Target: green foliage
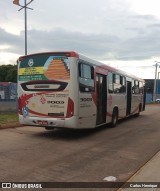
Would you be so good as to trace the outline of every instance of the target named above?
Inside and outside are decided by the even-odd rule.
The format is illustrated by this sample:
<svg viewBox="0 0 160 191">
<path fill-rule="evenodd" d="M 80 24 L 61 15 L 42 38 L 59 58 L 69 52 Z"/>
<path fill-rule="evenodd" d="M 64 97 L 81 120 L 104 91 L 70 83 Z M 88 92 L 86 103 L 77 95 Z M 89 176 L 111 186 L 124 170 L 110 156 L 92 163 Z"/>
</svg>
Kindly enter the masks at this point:
<svg viewBox="0 0 160 191">
<path fill-rule="evenodd" d="M 14 123 L 18 123 L 18 114 L 16 113 L 0 113 L 0 126 L 1 124 L 4 125 L 2 124 Z"/>
<path fill-rule="evenodd" d="M 0 68 L 0 82 L 15 82 L 16 84 L 17 80 L 17 65 L 1 65 Z"/>
</svg>

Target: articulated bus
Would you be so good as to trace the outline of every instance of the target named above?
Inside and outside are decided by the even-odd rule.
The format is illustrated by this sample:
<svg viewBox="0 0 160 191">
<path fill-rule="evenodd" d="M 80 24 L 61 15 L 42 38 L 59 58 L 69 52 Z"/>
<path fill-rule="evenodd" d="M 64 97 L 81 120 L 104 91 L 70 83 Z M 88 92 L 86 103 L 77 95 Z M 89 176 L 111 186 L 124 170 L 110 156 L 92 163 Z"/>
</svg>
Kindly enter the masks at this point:
<svg viewBox="0 0 160 191">
<path fill-rule="evenodd" d="M 141 111 L 145 110 L 145 91 L 144 87 L 145 83 L 142 79 L 126 73 L 116 68 L 111 67 L 102 63 L 88 58 L 74 51 L 66 52 L 54 52 L 40 53 L 23 56 L 18 59 L 18 94 L 19 116 L 20 124 L 45 127 L 46 129 L 63 128 L 72 128 L 76 129 L 93 128 L 110 123 L 110 127 L 115 127 L 118 120 L 132 115 L 139 116 Z"/>
</svg>

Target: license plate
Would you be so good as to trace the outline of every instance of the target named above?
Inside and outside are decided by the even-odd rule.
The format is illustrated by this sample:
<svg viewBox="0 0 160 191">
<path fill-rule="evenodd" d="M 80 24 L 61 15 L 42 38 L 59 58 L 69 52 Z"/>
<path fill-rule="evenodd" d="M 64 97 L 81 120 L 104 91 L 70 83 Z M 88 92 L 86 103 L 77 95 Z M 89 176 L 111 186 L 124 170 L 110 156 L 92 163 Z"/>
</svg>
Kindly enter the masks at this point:
<svg viewBox="0 0 160 191">
<path fill-rule="evenodd" d="M 38 123 L 39 125 L 46 126 L 48 125 L 48 121 L 43 121 L 39 120 Z"/>
</svg>

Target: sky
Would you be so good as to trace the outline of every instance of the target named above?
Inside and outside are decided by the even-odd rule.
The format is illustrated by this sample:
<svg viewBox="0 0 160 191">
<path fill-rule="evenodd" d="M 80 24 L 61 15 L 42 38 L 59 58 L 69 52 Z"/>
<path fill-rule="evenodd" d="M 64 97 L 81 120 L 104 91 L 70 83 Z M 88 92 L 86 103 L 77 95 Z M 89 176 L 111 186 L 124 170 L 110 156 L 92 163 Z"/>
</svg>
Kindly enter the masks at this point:
<svg viewBox="0 0 160 191">
<path fill-rule="evenodd" d="M 74 50 L 88 57 L 125 71 L 144 79 L 155 79 L 155 61 L 160 62 L 160 0 L 75 0 L 35 0 L 28 6 L 34 9 L 32 10 L 27 10 L 28 54 L 39 52 L 55 51 Z M 13 0 L 0 0 L 0 65 L 5 64 L 15 64 L 18 57 L 25 54 L 24 35 L 24 10 L 18 11 L 20 7 L 14 4 L 13 5 Z M 24 0 L 20 0 L 20 4 L 24 6 Z M 160 72 L 160 68 L 158 68 L 158 72 Z"/>
</svg>

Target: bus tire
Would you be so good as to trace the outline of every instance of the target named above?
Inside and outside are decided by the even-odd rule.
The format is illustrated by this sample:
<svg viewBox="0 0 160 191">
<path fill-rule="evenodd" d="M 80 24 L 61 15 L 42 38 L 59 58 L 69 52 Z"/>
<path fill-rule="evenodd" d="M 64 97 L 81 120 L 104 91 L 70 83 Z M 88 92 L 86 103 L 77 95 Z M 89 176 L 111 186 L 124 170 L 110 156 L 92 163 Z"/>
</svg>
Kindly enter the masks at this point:
<svg viewBox="0 0 160 191">
<path fill-rule="evenodd" d="M 133 116 L 138 117 L 139 117 L 140 113 L 139 111 L 138 113 L 137 113 Z"/>
<path fill-rule="evenodd" d="M 112 115 L 112 119 L 111 126 L 112 128 L 116 127 L 118 120 L 118 109 L 116 108 L 114 108 Z"/>
<path fill-rule="evenodd" d="M 138 114 L 137 112 L 134 116 L 137 117 L 139 117 L 141 111 L 141 107 L 142 107 L 140 103 Z"/>
</svg>

